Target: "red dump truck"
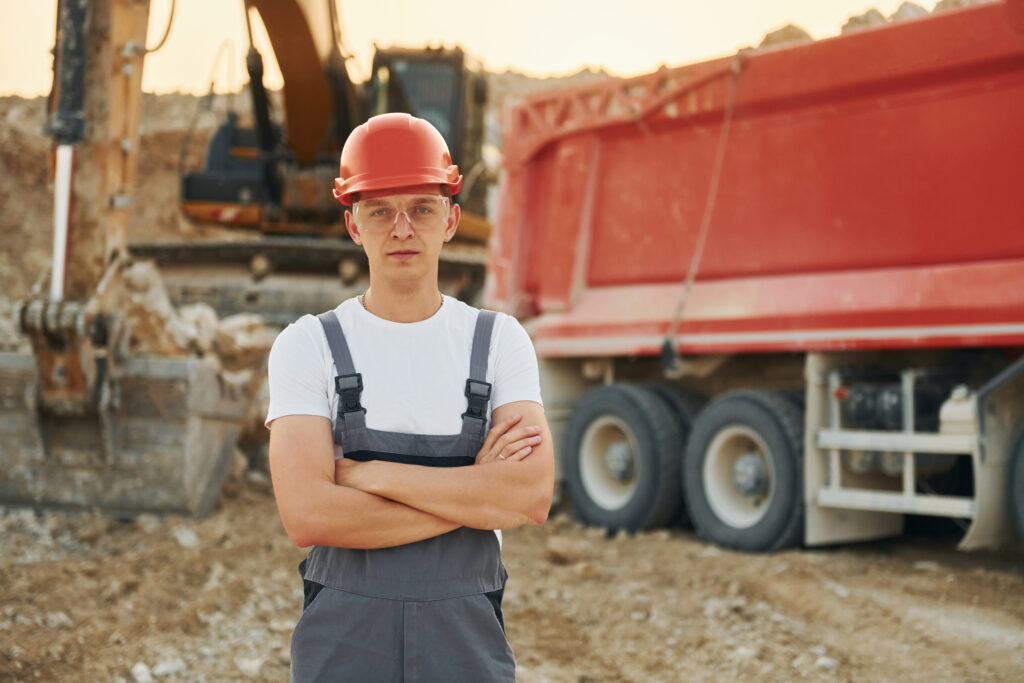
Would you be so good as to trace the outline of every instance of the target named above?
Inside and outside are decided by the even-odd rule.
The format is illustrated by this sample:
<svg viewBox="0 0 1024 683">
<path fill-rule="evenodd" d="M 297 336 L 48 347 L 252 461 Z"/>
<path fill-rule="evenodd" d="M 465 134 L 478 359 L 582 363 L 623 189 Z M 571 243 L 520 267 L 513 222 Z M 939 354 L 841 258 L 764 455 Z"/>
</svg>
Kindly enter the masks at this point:
<svg viewBox="0 0 1024 683">
<path fill-rule="evenodd" d="M 490 247 L 486 305 L 519 316 L 533 337 L 541 364 L 542 386 L 567 496 L 586 523 L 633 530 L 686 521 L 712 543 L 752 551 L 880 538 L 901 533 L 907 515 L 950 517 L 964 529 L 961 548 L 992 547 L 1024 530 L 1024 225 L 1019 194 L 1024 162 L 1024 1 L 1010 0 L 951 11 L 816 42 L 744 51 L 732 57 L 528 97 L 506 108 L 503 123 L 505 166 L 497 223 Z"/>
</svg>

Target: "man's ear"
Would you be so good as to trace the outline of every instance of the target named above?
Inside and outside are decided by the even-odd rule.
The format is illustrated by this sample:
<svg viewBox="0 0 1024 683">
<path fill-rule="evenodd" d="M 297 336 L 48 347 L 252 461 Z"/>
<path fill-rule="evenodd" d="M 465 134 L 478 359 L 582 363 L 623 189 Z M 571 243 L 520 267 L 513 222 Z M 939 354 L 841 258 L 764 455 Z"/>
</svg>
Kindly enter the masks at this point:
<svg viewBox="0 0 1024 683">
<path fill-rule="evenodd" d="M 359 227 L 356 223 L 353 215 L 352 210 L 346 210 L 344 214 L 345 222 L 348 233 L 353 241 L 356 245 L 361 245 L 361 239 Z"/>
<path fill-rule="evenodd" d="M 445 232 L 445 242 L 450 241 L 456 233 L 461 214 L 461 209 L 459 205 L 453 202 L 451 208 Z"/>
</svg>

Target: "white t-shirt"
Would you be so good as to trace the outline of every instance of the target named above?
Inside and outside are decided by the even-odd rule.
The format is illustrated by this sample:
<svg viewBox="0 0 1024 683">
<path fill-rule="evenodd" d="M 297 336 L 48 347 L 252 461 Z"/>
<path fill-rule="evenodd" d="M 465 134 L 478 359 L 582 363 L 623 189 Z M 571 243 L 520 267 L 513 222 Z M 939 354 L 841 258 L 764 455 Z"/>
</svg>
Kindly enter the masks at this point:
<svg viewBox="0 0 1024 683">
<path fill-rule="evenodd" d="M 397 323 L 380 318 L 366 311 L 355 297 L 344 301 L 334 311 L 340 321 L 357 373 L 361 373 L 364 387 L 361 398 L 368 429 L 429 435 L 458 434 L 462 428 L 461 414 L 468 408 L 465 394 L 477 309 L 446 295 L 438 312 L 426 320 L 413 323 Z M 333 382 L 337 373 L 321 322 L 314 316 L 307 314 L 283 330 L 274 342 L 269 358 L 270 403 L 266 424 L 279 417 L 298 414 L 323 416 L 335 422 L 338 398 Z M 529 400 L 542 404 L 536 355 L 529 336 L 516 319 L 499 312 L 492 332 L 486 380 L 492 384 L 490 409 L 515 401 Z"/>
</svg>

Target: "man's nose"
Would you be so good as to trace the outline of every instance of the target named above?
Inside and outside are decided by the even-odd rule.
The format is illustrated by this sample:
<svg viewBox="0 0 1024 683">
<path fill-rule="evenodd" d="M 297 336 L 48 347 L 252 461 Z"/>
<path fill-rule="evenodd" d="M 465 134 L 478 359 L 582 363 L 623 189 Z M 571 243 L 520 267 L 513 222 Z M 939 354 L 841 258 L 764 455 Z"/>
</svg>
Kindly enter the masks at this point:
<svg viewBox="0 0 1024 683">
<path fill-rule="evenodd" d="M 406 211 L 399 211 L 396 215 L 392 233 L 393 236 L 398 237 L 405 237 L 411 235 L 414 231 L 411 225 L 411 221 Z"/>
</svg>

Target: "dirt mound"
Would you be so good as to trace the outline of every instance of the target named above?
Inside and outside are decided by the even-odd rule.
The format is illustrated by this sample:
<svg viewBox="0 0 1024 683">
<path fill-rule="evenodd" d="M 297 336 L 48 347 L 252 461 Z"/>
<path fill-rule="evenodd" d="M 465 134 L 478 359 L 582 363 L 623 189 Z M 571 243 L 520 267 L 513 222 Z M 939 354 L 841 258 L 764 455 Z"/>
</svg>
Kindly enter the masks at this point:
<svg viewBox="0 0 1024 683">
<path fill-rule="evenodd" d="M 13 257 L 0 260 L 0 289 L 6 297 L 15 300 L 26 295 L 48 267 L 50 259 L 52 224 L 52 185 L 48 158 L 49 140 L 43 133 L 46 110 L 45 98 L 0 97 L 0 179 L 0 206 L 0 232 L 4 239 L 4 252 Z"/>
</svg>

